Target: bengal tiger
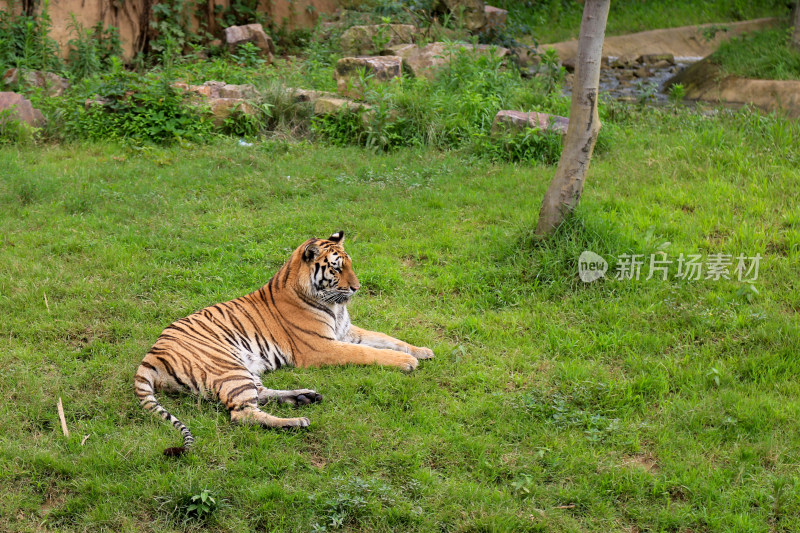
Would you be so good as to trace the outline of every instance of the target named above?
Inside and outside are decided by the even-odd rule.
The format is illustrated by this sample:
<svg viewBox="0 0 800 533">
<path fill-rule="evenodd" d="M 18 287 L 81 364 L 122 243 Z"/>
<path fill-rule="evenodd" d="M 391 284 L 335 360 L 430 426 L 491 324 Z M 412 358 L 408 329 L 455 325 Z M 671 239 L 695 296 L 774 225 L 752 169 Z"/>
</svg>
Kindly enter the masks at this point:
<svg viewBox="0 0 800 533">
<path fill-rule="evenodd" d="M 290 258 L 266 284 L 250 294 L 202 309 L 169 325 L 143 359 L 134 377 L 135 393 L 142 407 L 170 422 L 183 435 L 183 446 L 164 449 L 165 456 L 178 456 L 188 451 L 194 442 L 194 436 L 184 424 L 161 406 L 154 394 L 159 391 L 185 391 L 205 397 L 217 398 L 229 410 L 232 421 L 278 428 L 308 427 L 308 418 L 277 418 L 263 411 L 258 406 L 271 400 L 286 404 L 301 405 L 321 401 L 322 396 L 312 389 L 274 390 L 263 387 L 260 374 L 285 366 L 308 367 L 354 363 L 388 365 L 412 372 L 418 365 L 418 360 L 431 358 L 435 354 L 428 348 L 414 346 L 384 334 L 359 328 L 351 324 L 346 306 L 360 287 L 349 256 L 344 249 L 344 232 L 340 231 L 325 239 L 309 239 L 294 250 Z"/>
</svg>

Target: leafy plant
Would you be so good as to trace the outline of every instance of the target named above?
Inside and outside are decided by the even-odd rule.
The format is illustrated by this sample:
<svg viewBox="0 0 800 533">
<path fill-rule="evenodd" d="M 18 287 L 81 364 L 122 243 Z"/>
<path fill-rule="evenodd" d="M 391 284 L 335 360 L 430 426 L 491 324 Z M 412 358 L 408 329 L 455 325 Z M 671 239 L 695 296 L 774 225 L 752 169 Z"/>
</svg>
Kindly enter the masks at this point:
<svg viewBox="0 0 800 533">
<path fill-rule="evenodd" d="M 95 26 L 88 30 L 83 27 L 72 13 L 69 28 L 75 36 L 68 42 L 69 49 L 68 56 L 68 70 L 72 77 L 78 80 L 97 73 L 109 67 L 111 58 L 122 54 L 121 43 L 118 29 L 112 26 L 105 29 L 101 20 Z"/>
<path fill-rule="evenodd" d="M 209 489 L 204 489 L 199 493 L 191 496 L 185 510 L 187 518 L 191 518 L 204 519 L 209 517 L 218 507 L 216 499 L 212 497 Z"/>
<path fill-rule="evenodd" d="M 685 87 L 681 84 L 675 84 L 670 87 L 669 92 L 669 97 L 670 101 L 673 105 L 677 105 L 681 103 L 684 99 L 686 94 Z"/>
<path fill-rule="evenodd" d="M 258 67 L 266 63 L 266 60 L 260 56 L 260 50 L 253 42 L 246 42 L 238 45 L 236 53 L 232 55 L 233 59 L 241 65 L 245 67 L 252 68 Z"/>
<path fill-rule="evenodd" d="M 0 10 L 0 68 L 4 72 L 6 68 L 13 67 L 34 70 L 56 71 L 62 68 L 58 44 L 49 35 L 52 24 L 48 11 L 48 4 L 46 1 L 40 16 L 26 15 L 14 15 L 11 10 Z"/>
<path fill-rule="evenodd" d="M 0 110 L 0 145 L 11 144 L 15 144 L 26 145 L 31 143 L 34 139 L 37 129 L 23 122 L 12 117 L 13 109 Z"/>
<path fill-rule="evenodd" d="M 105 139 L 129 139 L 138 142 L 168 143 L 180 139 L 200 141 L 209 136 L 213 126 L 200 108 L 184 105 L 184 95 L 173 87 L 169 73 L 150 73 L 144 76 L 125 70 L 117 58 L 112 58 L 110 72 L 86 81 L 71 92 L 69 97 L 52 102 L 43 100 L 43 105 L 62 127 L 61 135 L 76 138 Z"/>
</svg>

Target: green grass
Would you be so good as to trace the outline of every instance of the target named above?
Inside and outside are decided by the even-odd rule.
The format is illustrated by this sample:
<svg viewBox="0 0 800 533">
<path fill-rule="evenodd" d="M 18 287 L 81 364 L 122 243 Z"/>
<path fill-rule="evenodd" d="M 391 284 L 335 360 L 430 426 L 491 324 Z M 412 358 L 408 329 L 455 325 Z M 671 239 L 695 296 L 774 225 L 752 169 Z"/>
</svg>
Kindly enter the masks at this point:
<svg viewBox="0 0 800 533">
<path fill-rule="evenodd" d="M 800 80 L 800 53 L 790 45 L 790 38 L 791 28 L 781 27 L 773 29 L 765 30 L 742 36 L 722 44 L 718 50 L 711 56 L 711 61 L 720 65 L 724 73 L 748 78 L 759 79 L 788 80 Z"/>
<path fill-rule="evenodd" d="M 796 318 L 800 303 L 800 133 L 797 124 L 748 112 L 710 116 L 650 111 L 627 118 L 609 149 L 594 159 L 579 215 L 548 245 L 535 245 L 529 236 L 553 167 L 493 164 L 457 152 L 405 149 L 378 155 L 364 149 L 266 141 L 249 148 L 225 138 L 210 146 L 126 148 L 104 144 L 0 148 L 0 484 L 0 531 L 124 531 L 307 531 L 324 528 L 357 531 L 791 531 L 800 528 L 800 485 L 796 477 L 800 451 L 800 330 Z M 244 294 L 266 282 L 298 242 L 344 228 L 364 291 L 350 306 L 354 323 L 433 348 L 438 356 L 409 375 L 383 368 L 355 367 L 281 370 L 263 379 L 270 388 L 315 388 L 326 401 L 301 410 L 313 423 L 306 433 L 279 432 L 231 425 L 221 405 L 184 396 L 164 397 L 163 404 L 191 427 L 198 441 L 191 455 L 176 461 L 160 454 L 179 440 L 173 428 L 140 409 L 131 390 L 137 363 L 167 324 L 201 307 Z M 586 286 L 576 278 L 577 255 L 588 248 L 610 259 L 624 253 L 762 254 L 756 295 L 739 281 L 601 281 Z M 190 502 L 206 488 L 217 504 L 201 515 L 186 513 Z M 61 435 L 55 404 L 62 397 L 71 437 Z M 273 406 L 270 412 L 289 417 L 297 410 Z"/>
<path fill-rule="evenodd" d="M 785 16 L 789 14 L 788 2 L 781 0 L 712 0 L 701 2 L 690 0 L 615 0 L 611 3 L 606 32 L 607 36 L 628 34 L 648 30 L 717 22 L 731 22 L 771 16 Z M 525 26 L 539 43 L 552 43 L 578 38 L 583 5 L 573 0 L 498 0 L 494 5 L 509 10 L 509 19 L 512 24 Z"/>
</svg>

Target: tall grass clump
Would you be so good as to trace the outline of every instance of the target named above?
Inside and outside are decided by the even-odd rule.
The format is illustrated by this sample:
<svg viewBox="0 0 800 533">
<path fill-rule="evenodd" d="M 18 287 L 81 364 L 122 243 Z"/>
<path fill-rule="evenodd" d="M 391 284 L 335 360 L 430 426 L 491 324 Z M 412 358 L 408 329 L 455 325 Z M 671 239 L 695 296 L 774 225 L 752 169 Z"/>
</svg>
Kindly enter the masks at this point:
<svg viewBox="0 0 800 533">
<path fill-rule="evenodd" d="M 791 45 L 791 28 L 781 27 L 764 30 L 743 35 L 721 44 L 719 48 L 711 57 L 711 61 L 721 66 L 722 70 L 726 73 L 748 78 L 782 80 L 800 80 L 800 52 Z"/>
<path fill-rule="evenodd" d="M 560 85 L 544 78 L 524 79 L 515 68 L 507 67 L 503 58 L 494 53 L 480 54 L 458 44 L 451 44 L 446 51 L 450 60 L 434 79 L 416 78 L 403 78 L 384 85 L 373 85 L 365 92 L 365 101 L 372 107 L 367 111 L 359 111 L 362 120 L 357 120 L 347 114 L 316 120 L 312 129 L 333 144 L 358 144 L 384 150 L 400 146 L 431 146 L 441 149 L 468 149 L 490 158 L 516 161 L 535 160 L 551 163 L 557 160 L 560 153 L 560 145 L 547 133 L 527 131 L 515 137 L 498 140 L 491 136 L 492 123 L 497 112 L 504 109 L 545 112 L 563 115 L 568 113 L 569 100 L 559 95 Z"/>
<path fill-rule="evenodd" d="M 46 8 L 39 16 L 13 15 L 10 10 L 0 10 L 0 73 L 9 68 L 20 68 L 34 70 L 45 70 L 54 71 L 59 70 L 63 67 L 60 57 L 58 45 L 49 35 L 52 23 Z"/>
</svg>

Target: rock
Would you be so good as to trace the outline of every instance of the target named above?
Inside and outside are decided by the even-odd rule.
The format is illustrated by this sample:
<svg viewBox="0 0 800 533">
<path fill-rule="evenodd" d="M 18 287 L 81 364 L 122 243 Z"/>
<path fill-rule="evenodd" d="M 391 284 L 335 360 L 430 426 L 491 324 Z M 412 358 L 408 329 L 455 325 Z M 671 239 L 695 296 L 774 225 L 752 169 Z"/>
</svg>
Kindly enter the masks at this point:
<svg viewBox="0 0 800 533">
<path fill-rule="evenodd" d="M 34 127 L 43 127 L 46 122 L 43 115 L 40 110 L 34 108 L 30 100 L 17 93 L 11 92 L 0 92 L 0 121 L 13 120 L 17 120 Z"/>
<path fill-rule="evenodd" d="M 267 58 L 268 62 L 272 62 L 275 53 L 274 44 L 270 36 L 266 34 L 261 24 L 256 23 L 240 26 L 233 26 L 229 27 L 224 30 L 226 44 L 230 52 L 235 52 L 239 44 L 250 42 L 254 44 L 261 50 L 261 54 Z"/>
<path fill-rule="evenodd" d="M 389 52 L 402 58 L 403 62 L 403 68 L 408 70 L 413 76 L 431 79 L 435 76 L 438 69 L 448 64 L 453 50 L 465 49 L 473 52 L 477 55 L 488 55 L 493 53 L 498 57 L 507 57 L 511 53 L 507 48 L 485 45 L 476 45 L 456 43 L 452 44 L 435 42 L 422 47 L 414 45 L 402 45 L 388 48 Z"/>
<path fill-rule="evenodd" d="M 352 112 L 356 112 L 362 110 L 368 110 L 372 107 L 366 104 L 357 103 L 347 99 L 328 97 L 319 97 L 314 103 L 314 114 L 319 115 L 325 115 L 336 114 L 343 110 L 347 110 Z"/>
<path fill-rule="evenodd" d="M 104 107 L 111 104 L 111 100 L 106 98 L 95 95 L 94 97 L 87 99 L 84 103 L 84 107 L 86 111 L 90 110 L 92 107 L 96 106 L 100 107 Z"/>
<path fill-rule="evenodd" d="M 670 65 L 674 65 L 675 63 L 674 55 L 670 53 L 664 53 L 660 54 L 646 54 L 638 56 L 637 61 L 638 63 L 646 65 L 653 65 L 659 62 L 664 61 Z"/>
<path fill-rule="evenodd" d="M 258 115 L 259 111 L 256 107 L 241 99 L 229 98 L 215 98 L 209 100 L 208 104 L 212 115 L 212 120 L 215 126 L 219 127 L 223 126 L 225 121 L 237 110 L 245 114 L 253 116 Z"/>
<path fill-rule="evenodd" d="M 5 72 L 2 79 L 5 85 L 12 86 L 21 83 L 29 87 L 43 88 L 48 96 L 61 96 L 68 89 L 70 85 L 67 79 L 50 72 L 36 71 L 22 71 L 16 68 L 11 68 Z"/>
<path fill-rule="evenodd" d="M 333 93 L 322 91 L 311 90 L 296 88 L 286 88 L 286 93 L 290 95 L 296 102 L 302 102 L 315 103 L 317 99 L 325 97 L 326 98 L 335 98 L 338 96 Z"/>
<path fill-rule="evenodd" d="M 485 10 L 485 3 L 481 0 L 435 0 L 434 5 L 434 11 L 440 12 L 445 11 L 451 13 L 454 19 L 468 30 L 472 32 L 480 30 L 487 25 L 487 18 Z"/>
<path fill-rule="evenodd" d="M 636 77 L 634 71 L 629 69 L 625 69 L 618 74 L 618 79 L 623 80 L 631 80 L 635 78 Z"/>
<path fill-rule="evenodd" d="M 235 85 L 217 81 L 208 81 L 201 85 L 189 85 L 185 83 L 177 82 L 172 84 L 173 87 L 194 93 L 205 98 L 254 99 L 259 97 L 259 93 L 252 84 Z"/>
<path fill-rule="evenodd" d="M 484 10 L 486 21 L 485 29 L 489 31 L 497 31 L 505 27 L 508 11 L 493 6 L 485 5 Z"/>
<path fill-rule="evenodd" d="M 654 69 L 670 69 L 671 65 L 672 64 L 665 60 L 661 60 L 651 65 Z"/>
<path fill-rule="evenodd" d="M 634 71 L 634 76 L 638 78 L 646 78 L 652 76 L 652 72 L 646 67 L 642 67 L 637 69 Z"/>
<path fill-rule="evenodd" d="M 533 66 L 537 66 L 541 61 L 541 57 L 531 47 L 525 46 L 519 46 L 515 47 L 512 47 L 510 51 L 515 62 L 520 68 L 525 69 Z"/>
<path fill-rule="evenodd" d="M 617 58 L 610 63 L 610 67 L 615 68 L 631 68 L 639 66 L 638 57 L 631 55 L 624 55 Z"/>
<path fill-rule="evenodd" d="M 402 75 L 402 58 L 398 56 L 372 56 L 370 57 L 348 57 L 340 59 L 337 63 L 334 72 L 334 79 L 336 80 L 338 93 L 351 98 L 362 98 L 367 87 L 364 83 L 375 82 L 385 82 Z"/>
<path fill-rule="evenodd" d="M 402 24 L 383 24 L 379 25 L 365 25 L 353 26 L 345 31 L 340 37 L 340 46 L 345 54 L 354 55 L 365 55 L 378 52 L 385 47 L 413 43 L 417 33 L 417 29 L 414 25 Z"/>
<path fill-rule="evenodd" d="M 565 68 L 567 72 L 572 73 L 574 72 L 576 67 L 577 57 L 572 57 L 574 58 L 568 58 L 562 62 L 561 61 L 561 65 Z"/>
<path fill-rule="evenodd" d="M 247 84 L 238 85 L 228 84 L 218 89 L 218 94 L 220 98 L 252 99 L 256 99 L 259 95 L 253 85 Z"/>
<path fill-rule="evenodd" d="M 535 112 L 528 113 L 510 110 L 501 110 L 496 114 L 492 127 L 492 133 L 515 132 L 524 130 L 529 128 L 550 131 L 565 137 L 568 127 L 569 119 L 564 117 Z"/>
</svg>

